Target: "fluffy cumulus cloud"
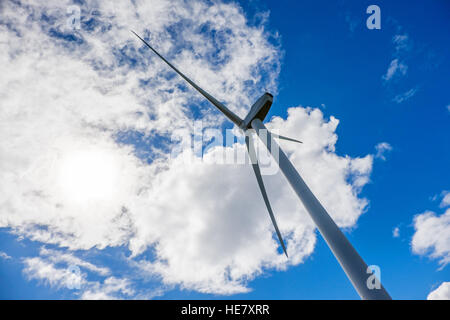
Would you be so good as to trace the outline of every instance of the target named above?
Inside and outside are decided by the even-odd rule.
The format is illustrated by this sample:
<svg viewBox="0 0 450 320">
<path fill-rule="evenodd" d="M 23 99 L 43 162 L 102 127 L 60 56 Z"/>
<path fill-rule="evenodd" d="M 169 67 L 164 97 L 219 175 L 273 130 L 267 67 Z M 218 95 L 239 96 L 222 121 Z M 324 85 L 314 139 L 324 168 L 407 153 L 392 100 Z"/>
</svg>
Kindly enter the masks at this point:
<svg viewBox="0 0 450 320">
<path fill-rule="evenodd" d="M 312 252 L 316 239 L 312 222 L 280 173 L 264 176 L 268 193 L 277 216 L 281 232 L 286 236 L 289 261 L 278 249 L 278 244 L 272 233 L 273 229 L 251 169 L 246 165 L 223 165 L 207 160 L 211 158 L 221 159 L 228 150 L 219 146 L 208 153 L 204 161 L 186 164 L 181 155 L 171 162 L 169 169 L 155 176 L 154 181 L 155 189 L 149 188 L 150 201 L 134 202 L 130 212 L 140 212 L 146 208 L 149 213 L 136 215 L 133 219 L 139 227 L 138 235 L 129 241 L 133 255 L 138 255 L 151 243 L 156 243 L 155 248 L 158 259 L 154 261 L 140 261 L 139 266 L 143 271 L 160 274 L 167 284 L 182 283 L 184 287 L 198 290 L 203 292 L 229 293 L 246 291 L 245 282 L 269 268 L 281 269 L 300 263 Z M 338 122 L 335 118 L 327 122 L 319 109 L 301 108 L 290 108 L 288 119 L 274 118 L 267 126 L 275 128 L 283 128 L 282 134 L 300 137 L 306 142 L 301 146 L 285 144 L 283 148 L 291 154 L 291 159 L 304 175 L 306 180 L 341 227 L 352 227 L 366 206 L 366 200 L 357 198 L 360 188 L 366 183 L 372 167 L 372 155 L 361 158 L 339 157 L 334 152 L 334 146 L 337 138 L 334 132 Z M 236 152 L 241 154 L 245 152 L 243 145 L 235 145 Z"/>
<path fill-rule="evenodd" d="M 434 259 L 438 259 L 441 266 L 443 269 L 450 261 L 450 208 L 440 215 L 437 215 L 433 212 L 429 211 L 415 216 L 414 223 L 415 232 L 411 242 L 413 252 L 417 254 L 426 255 Z"/>
<path fill-rule="evenodd" d="M 440 286 L 431 292 L 430 293 L 427 297 L 428 300 L 450 300 L 450 282 L 443 282 Z"/>
<path fill-rule="evenodd" d="M 447 266 L 450 262 L 450 208 L 447 208 L 443 214 L 439 215 L 430 211 L 414 216 L 414 225 L 415 231 L 411 243 L 412 251 L 416 254 L 427 256 L 433 259 L 438 259 L 441 270 Z M 427 300 L 450 300 L 450 282 L 444 282 L 437 288 L 428 294 Z M 448 191 L 444 191 L 440 194 L 442 195 L 441 207 L 446 207 L 450 206 L 449 195 Z"/>
<path fill-rule="evenodd" d="M 80 270 L 75 279 L 81 286 L 80 298 L 112 298 L 153 297 L 166 288 L 178 287 L 208 293 L 228 294 L 250 291 L 248 282 L 269 269 L 282 270 L 302 262 L 312 253 L 316 240 L 313 223 L 280 173 L 263 177 L 281 230 L 285 237 L 290 258 L 286 259 L 280 250 L 250 166 L 246 164 L 221 164 L 219 160 L 225 152 L 245 153 L 243 144 L 210 147 L 201 160 L 186 150 L 174 158 L 168 156 L 175 145 L 170 139 L 171 131 L 192 129 L 194 119 L 203 119 L 205 129 L 222 126 L 223 118 L 149 52 L 128 30 L 133 29 L 147 38 L 183 71 L 242 117 L 264 88 L 275 91 L 281 56 L 276 39 L 264 29 L 264 21 L 250 23 L 236 3 L 198 1 L 156 1 L 87 1 L 80 5 L 80 29 L 69 28 L 77 20 L 70 16 L 72 1 L 2 2 L 0 21 L 0 59 L 2 67 L 0 82 L 0 159 L 0 226 L 20 237 L 35 241 L 42 247 L 35 256 L 22 257 L 25 277 L 62 289 L 74 281 L 70 266 L 78 266 Z M 319 109 L 298 106 L 289 109 L 287 119 L 275 117 L 267 125 L 281 134 L 302 139 L 303 145 L 280 142 L 296 167 L 339 225 L 345 228 L 352 228 L 367 206 L 367 200 L 357 196 L 369 179 L 374 156 L 351 157 L 338 155 L 335 151 L 337 118 L 326 119 Z M 120 248 L 127 267 L 126 278 L 94 256 L 110 248 Z M 159 284 L 152 293 L 136 286 L 142 279 Z"/>
</svg>

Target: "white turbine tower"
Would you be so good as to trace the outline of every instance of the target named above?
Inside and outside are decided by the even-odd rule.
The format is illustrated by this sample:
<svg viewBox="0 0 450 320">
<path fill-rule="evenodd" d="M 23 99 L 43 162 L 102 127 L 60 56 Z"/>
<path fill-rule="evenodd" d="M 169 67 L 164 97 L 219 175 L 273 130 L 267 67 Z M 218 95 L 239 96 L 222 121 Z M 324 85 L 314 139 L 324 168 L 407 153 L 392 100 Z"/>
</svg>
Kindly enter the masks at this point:
<svg viewBox="0 0 450 320">
<path fill-rule="evenodd" d="M 253 169 L 265 203 L 279 240 L 284 252 L 287 256 L 286 248 L 271 208 L 263 182 L 253 143 L 250 143 L 251 136 L 248 134 L 250 129 L 254 129 L 270 153 L 274 148 L 279 152 L 278 156 L 274 156 L 281 170 L 296 193 L 314 222 L 347 276 L 362 299 L 378 300 L 391 298 L 382 285 L 369 288 L 368 280 L 371 275 L 368 271 L 368 266 L 360 256 L 321 204 L 311 191 L 283 151 L 273 139 L 274 137 L 301 143 L 301 141 L 273 134 L 268 131 L 262 122 L 267 114 L 273 102 L 273 96 L 266 92 L 254 103 L 246 117 L 242 120 L 224 105 L 201 88 L 177 69 L 137 34 L 132 31 L 138 38 L 178 74 L 216 107 L 246 134 L 246 143 Z"/>
</svg>

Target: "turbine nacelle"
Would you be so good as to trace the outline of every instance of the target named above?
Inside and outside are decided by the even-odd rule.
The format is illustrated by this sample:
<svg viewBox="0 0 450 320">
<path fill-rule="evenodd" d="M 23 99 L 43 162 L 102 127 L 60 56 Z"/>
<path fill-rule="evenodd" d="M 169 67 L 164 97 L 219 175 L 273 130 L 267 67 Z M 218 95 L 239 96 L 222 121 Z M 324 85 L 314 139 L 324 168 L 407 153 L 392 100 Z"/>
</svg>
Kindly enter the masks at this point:
<svg viewBox="0 0 450 320">
<path fill-rule="evenodd" d="M 252 128 L 252 124 L 251 124 L 253 120 L 258 119 L 263 122 L 265 118 L 268 113 L 273 102 L 273 95 L 267 92 L 265 92 L 252 106 L 249 112 L 245 118 L 241 123 L 240 127 L 244 132 Z M 302 143 L 301 141 L 283 136 L 277 134 L 271 133 L 273 137 L 293 142 Z"/>
<path fill-rule="evenodd" d="M 242 122 L 240 128 L 245 131 L 251 128 L 251 123 L 256 117 L 262 121 L 264 120 L 272 104 L 273 100 L 273 95 L 267 92 L 265 92 L 252 106 L 249 112 L 245 118 Z"/>
</svg>

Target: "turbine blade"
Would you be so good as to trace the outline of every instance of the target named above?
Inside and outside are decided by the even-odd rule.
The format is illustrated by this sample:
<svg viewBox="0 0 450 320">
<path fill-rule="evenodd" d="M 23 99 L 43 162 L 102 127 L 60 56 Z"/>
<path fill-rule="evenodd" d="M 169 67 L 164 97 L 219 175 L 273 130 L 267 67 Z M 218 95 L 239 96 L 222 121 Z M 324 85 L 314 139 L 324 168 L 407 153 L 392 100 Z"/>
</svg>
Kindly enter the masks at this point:
<svg viewBox="0 0 450 320">
<path fill-rule="evenodd" d="M 280 243 L 287 258 L 288 256 L 287 251 L 281 234 L 280 232 L 275 218 L 266 192 L 262 177 L 259 166 L 257 161 L 256 154 L 253 144 L 249 144 L 249 136 L 246 136 L 245 141 L 246 139 L 246 144 L 247 148 L 252 164 L 253 169 L 266 206 Z"/>
<path fill-rule="evenodd" d="M 281 139 L 290 141 L 300 143 L 301 143 L 303 142 L 295 139 L 294 139 L 279 135 L 271 132 L 271 134 L 273 137 Z"/>
<path fill-rule="evenodd" d="M 161 55 L 143 39 L 136 33 L 132 29 L 131 32 L 135 35 L 160 58 L 177 73 L 186 81 L 215 106 L 226 116 L 234 123 L 239 127 L 241 125 L 242 121 L 240 118 L 225 106 L 212 96 L 201 88 L 181 72 L 168 61 Z"/>
</svg>

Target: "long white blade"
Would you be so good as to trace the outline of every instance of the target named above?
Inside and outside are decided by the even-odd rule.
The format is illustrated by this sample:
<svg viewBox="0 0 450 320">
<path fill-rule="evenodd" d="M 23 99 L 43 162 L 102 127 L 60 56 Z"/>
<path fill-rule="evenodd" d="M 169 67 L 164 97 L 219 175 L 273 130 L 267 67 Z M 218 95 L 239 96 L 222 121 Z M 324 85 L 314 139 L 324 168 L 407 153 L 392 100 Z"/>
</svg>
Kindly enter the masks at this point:
<svg viewBox="0 0 450 320">
<path fill-rule="evenodd" d="M 270 204 L 265 188 L 260 170 L 259 166 L 257 161 L 256 154 L 253 143 L 249 143 L 250 138 L 247 134 L 246 141 L 247 149 L 251 160 L 253 169 L 266 206 L 280 243 L 287 258 L 288 256 L 287 251 L 281 234 L 280 232 Z"/>
<path fill-rule="evenodd" d="M 239 127 L 241 125 L 242 121 L 240 118 L 225 106 L 212 96 L 201 88 L 186 76 L 182 73 L 161 55 L 143 39 L 137 34 L 131 30 L 132 33 L 137 37 L 148 47 L 159 57 L 177 73 L 193 87 L 201 94 L 207 99 L 232 121 L 234 123 Z"/>
</svg>

